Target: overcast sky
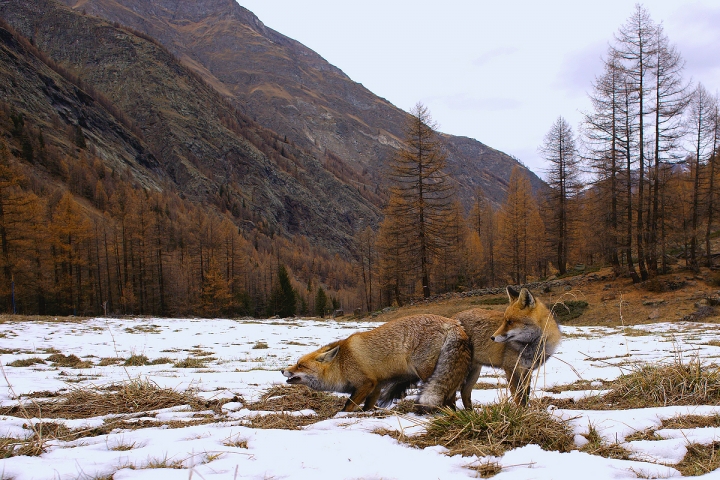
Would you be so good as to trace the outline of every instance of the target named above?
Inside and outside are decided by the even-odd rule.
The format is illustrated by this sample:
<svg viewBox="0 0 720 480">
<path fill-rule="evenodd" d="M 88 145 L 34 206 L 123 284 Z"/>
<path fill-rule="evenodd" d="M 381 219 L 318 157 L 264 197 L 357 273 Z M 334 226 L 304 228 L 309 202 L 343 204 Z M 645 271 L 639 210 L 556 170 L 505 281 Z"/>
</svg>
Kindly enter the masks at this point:
<svg viewBox="0 0 720 480">
<path fill-rule="evenodd" d="M 520 159 L 534 171 L 542 175 L 545 164 L 537 150 L 557 116 L 564 116 L 576 131 L 582 112 L 590 109 L 587 94 L 596 75 L 602 73 L 602 59 L 614 34 L 634 11 L 635 1 L 621 0 L 590 1 L 580 0 L 506 1 L 470 0 L 397 0 L 350 2 L 331 0 L 239 0 L 240 4 L 255 13 L 265 25 L 304 44 L 373 92 L 406 111 L 418 102 L 425 103 L 442 132 L 471 137 Z M 662 23 L 671 42 L 677 45 L 686 62 L 686 78 L 703 83 L 711 93 L 720 89 L 720 0 L 649 0 L 642 3 L 656 23 Z"/>
</svg>

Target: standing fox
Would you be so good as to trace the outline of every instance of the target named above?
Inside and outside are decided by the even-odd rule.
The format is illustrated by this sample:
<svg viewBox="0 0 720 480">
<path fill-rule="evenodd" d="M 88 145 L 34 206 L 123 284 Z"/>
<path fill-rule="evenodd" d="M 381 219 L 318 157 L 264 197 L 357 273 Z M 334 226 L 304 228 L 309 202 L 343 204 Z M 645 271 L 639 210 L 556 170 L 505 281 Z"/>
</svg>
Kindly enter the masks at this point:
<svg viewBox="0 0 720 480">
<path fill-rule="evenodd" d="M 561 334 L 554 317 L 543 303 L 535 299 L 526 288 L 522 288 L 519 293 L 507 286 L 510 303 L 504 313 L 479 308 L 461 312 L 452 317 L 461 322 L 471 341 L 473 351 L 471 363 L 462 387 L 461 396 L 465 409 L 472 409 L 471 392 L 478 378 L 482 366 L 502 368 L 505 372 L 514 400 L 519 404 L 525 406 L 529 399 L 531 376 L 532 371 L 542 365 L 555 351 L 561 341 Z"/>
<path fill-rule="evenodd" d="M 470 362 L 471 352 L 469 339 L 458 321 L 435 315 L 413 315 L 390 321 L 370 331 L 356 333 L 343 340 L 336 341 L 300 358 L 297 364 L 281 371 L 289 384 L 302 384 L 317 390 L 342 392 L 351 394 L 342 411 L 352 412 L 364 401 L 363 411 L 371 410 L 380 397 L 382 405 L 399 396 L 409 385 L 423 381 L 419 399 L 420 409 L 431 409 L 455 402 L 455 395 L 466 374 Z"/>
</svg>

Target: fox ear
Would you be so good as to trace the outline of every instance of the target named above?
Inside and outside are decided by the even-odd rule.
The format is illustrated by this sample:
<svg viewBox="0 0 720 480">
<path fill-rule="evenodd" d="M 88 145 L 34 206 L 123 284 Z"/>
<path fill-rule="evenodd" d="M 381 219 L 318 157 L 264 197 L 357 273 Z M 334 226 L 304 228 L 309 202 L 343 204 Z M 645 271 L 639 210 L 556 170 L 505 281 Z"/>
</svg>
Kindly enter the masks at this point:
<svg viewBox="0 0 720 480">
<path fill-rule="evenodd" d="M 518 301 L 521 308 L 533 308 L 535 305 L 535 300 L 533 296 L 526 288 L 522 288 L 519 294 Z"/>
<path fill-rule="evenodd" d="M 506 289 L 507 294 L 509 299 L 509 303 L 513 303 L 519 297 L 519 293 L 510 286 L 507 286 Z"/>
<path fill-rule="evenodd" d="M 317 356 L 316 359 L 319 362 L 329 362 L 333 360 L 337 354 L 339 350 L 339 346 L 337 346 L 332 349 L 322 354 Z"/>
</svg>

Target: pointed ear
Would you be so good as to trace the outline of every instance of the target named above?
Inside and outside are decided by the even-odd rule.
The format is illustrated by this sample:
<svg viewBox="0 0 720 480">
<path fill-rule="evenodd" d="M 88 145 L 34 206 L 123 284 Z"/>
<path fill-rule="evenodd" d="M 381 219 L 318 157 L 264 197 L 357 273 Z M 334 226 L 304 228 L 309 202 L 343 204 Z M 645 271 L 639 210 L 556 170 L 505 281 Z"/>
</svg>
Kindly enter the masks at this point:
<svg viewBox="0 0 720 480">
<path fill-rule="evenodd" d="M 507 286 L 506 289 L 507 294 L 509 299 L 509 303 L 512 304 L 519 297 L 519 293 L 510 286 Z"/>
<path fill-rule="evenodd" d="M 324 353 L 317 356 L 316 359 L 319 362 L 331 362 L 336 356 L 339 350 L 339 346 L 337 346 L 332 349 Z"/>
<path fill-rule="evenodd" d="M 521 308 L 533 308 L 535 305 L 535 300 L 533 296 L 526 288 L 522 288 L 519 295 L 518 300 L 519 304 Z"/>
</svg>

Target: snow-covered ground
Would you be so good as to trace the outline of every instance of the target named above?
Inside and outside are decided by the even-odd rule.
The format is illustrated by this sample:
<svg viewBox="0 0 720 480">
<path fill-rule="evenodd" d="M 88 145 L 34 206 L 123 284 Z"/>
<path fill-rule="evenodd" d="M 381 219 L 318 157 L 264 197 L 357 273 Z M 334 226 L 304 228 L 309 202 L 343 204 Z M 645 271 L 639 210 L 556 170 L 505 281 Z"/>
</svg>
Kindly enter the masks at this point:
<svg viewBox="0 0 720 480">
<path fill-rule="evenodd" d="M 361 414 L 342 414 L 297 430 L 255 429 L 240 425 L 247 415 L 256 414 L 236 403 L 226 405 L 232 411 L 217 423 L 176 428 L 157 426 L 84 438 L 72 442 L 50 441 L 47 452 L 38 457 L 18 456 L 0 460 L 0 479 L 102 479 L 207 479 L 430 479 L 473 478 L 478 474 L 469 467 L 489 460 L 475 457 L 447 456 L 442 446 L 418 450 L 373 432 L 377 429 L 402 430 L 407 436 L 423 431 L 423 418 L 410 414 L 378 418 Z M 378 326 L 372 323 L 305 320 L 109 319 L 100 318 L 76 323 L 44 322 L 12 322 L 0 324 L 0 351 L 5 377 L 0 383 L 0 405 L 17 405 L 16 395 L 104 385 L 140 378 L 180 391 L 191 388 L 207 399 L 243 397 L 246 402 L 256 401 L 268 388 L 285 380 L 278 370 L 295 362 L 300 355 L 354 332 Z M 620 375 L 624 366 L 637 361 L 672 361 L 680 350 L 687 359 L 699 354 L 703 362 L 718 363 L 720 348 L 707 342 L 720 339 L 720 332 L 716 325 L 676 323 L 637 326 L 630 329 L 594 327 L 565 327 L 562 347 L 539 373 L 537 389 L 584 380 L 613 379 Z M 612 460 L 575 451 L 569 453 L 547 452 L 533 444 L 507 452 L 499 461 L 503 468 L 496 480 L 522 479 L 631 478 L 666 478 L 680 475 L 670 466 L 683 458 L 688 442 L 709 443 L 720 438 L 720 428 L 660 431 L 665 440 L 625 442 L 637 461 Z M 554 414 L 571 420 L 580 445 L 590 423 L 608 440 L 623 442 L 626 434 L 660 425 L 661 420 L 681 414 L 708 414 L 720 412 L 720 406 L 686 406 L 617 411 L 585 411 L 552 409 Z M 193 354 L 211 354 L 206 369 L 176 368 L 169 364 L 129 367 L 117 365 L 97 366 L 102 357 L 129 357 L 133 354 L 182 360 Z M 47 358 L 49 348 L 93 362 L 94 366 L 82 370 L 40 364 L 27 367 L 7 366 L 11 361 L 34 357 Z M 0 415 L 0 437 L 30 437 L 26 419 Z M 177 407 L 153 413 L 156 422 L 189 418 L 189 407 Z M 473 390 L 475 403 L 491 403 L 507 393 L 502 389 Z M 503 384 L 498 372 L 485 368 L 478 382 Z M 99 425 L 103 418 L 63 421 L 70 428 Z M 164 460 L 185 465 L 179 469 L 147 468 L 149 464 Z M 556 397 L 579 396 L 597 392 L 563 392 Z M 228 446 L 239 440 L 246 441 L 247 448 Z M 720 470 L 700 478 L 720 478 Z M 117 449 L 122 444 L 133 448 Z"/>
</svg>

